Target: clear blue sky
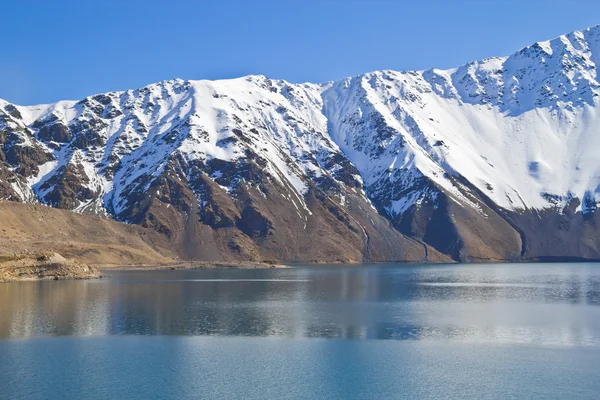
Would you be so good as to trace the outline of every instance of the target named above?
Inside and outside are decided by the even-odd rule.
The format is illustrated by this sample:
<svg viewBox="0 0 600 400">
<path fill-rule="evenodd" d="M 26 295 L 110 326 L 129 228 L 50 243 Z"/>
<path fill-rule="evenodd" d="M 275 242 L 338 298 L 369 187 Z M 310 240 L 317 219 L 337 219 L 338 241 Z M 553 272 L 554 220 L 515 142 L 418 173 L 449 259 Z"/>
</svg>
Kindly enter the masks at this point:
<svg viewBox="0 0 600 400">
<path fill-rule="evenodd" d="M 202 1 L 152 0 L 139 1 L 127 0 L 15 0 L 3 2 L 1 9 L 0 38 L 0 98 L 23 105 L 81 98 L 96 93 L 134 88 L 165 79 L 212 79 L 236 77 L 249 74 L 262 74 L 295 82 L 324 82 L 379 69 L 403 69 L 451 68 L 471 60 L 492 56 L 507 55 L 529 44 L 600 23 L 600 1 L 472 0 L 468 1 L 434 0 L 427 1 L 391 0 L 386 1 L 318 0 L 289 1 L 231 0 Z"/>
</svg>

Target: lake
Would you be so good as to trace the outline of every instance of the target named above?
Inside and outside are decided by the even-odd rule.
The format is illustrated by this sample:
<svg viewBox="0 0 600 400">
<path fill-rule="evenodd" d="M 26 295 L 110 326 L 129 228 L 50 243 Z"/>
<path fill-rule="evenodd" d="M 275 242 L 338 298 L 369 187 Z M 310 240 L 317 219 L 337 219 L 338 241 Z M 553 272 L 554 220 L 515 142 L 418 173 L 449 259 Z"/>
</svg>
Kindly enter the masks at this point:
<svg viewBox="0 0 600 400">
<path fill-rule="evenodd" d="M 597 399 L 600 392 L 600 265 L 591 263 L 558 264 L 300 266 L 287 269 L 110 272 L 111 277 L 97 281 L 55 281 L 0 284 L 0 399 L 196 399 L 305 399 L 530 399 Z"/>
</svg>

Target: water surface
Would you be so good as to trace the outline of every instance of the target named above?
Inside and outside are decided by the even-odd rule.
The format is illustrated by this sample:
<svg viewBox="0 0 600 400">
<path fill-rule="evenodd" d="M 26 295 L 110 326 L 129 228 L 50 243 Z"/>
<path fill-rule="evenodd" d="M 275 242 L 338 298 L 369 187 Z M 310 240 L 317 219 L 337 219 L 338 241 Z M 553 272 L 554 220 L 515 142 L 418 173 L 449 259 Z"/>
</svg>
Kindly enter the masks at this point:
<svg viewBox="0 0 600 400">
<path fill-rule="evenodd" d="M 600 267 L 596 264 L 504 264 L 500 265 L 389 266 L 299 266 L 289 269 L 111 272 L 112 277 L 98 281 L 29 282 L 0 284 L 0 398 L 21 399 L 88 398 L 167 399 L 192 398 L 433 398 L 513 399 L 524 398 L 596 398 L 600 390 Z"/>
</svg>

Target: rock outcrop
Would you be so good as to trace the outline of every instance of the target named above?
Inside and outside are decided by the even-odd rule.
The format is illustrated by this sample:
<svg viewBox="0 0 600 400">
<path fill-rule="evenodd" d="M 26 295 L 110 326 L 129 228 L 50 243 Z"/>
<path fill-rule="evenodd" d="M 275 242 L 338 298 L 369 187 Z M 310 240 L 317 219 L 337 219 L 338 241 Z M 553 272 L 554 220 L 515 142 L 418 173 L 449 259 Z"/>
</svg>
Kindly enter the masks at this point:
<svg viewBox="0 0 600 400">
<path fill-rule="evenodd" d="M 43 280 L 87 279 L 98 279 L 103 277 L 102 273 L 97 269 L 79 262 L 66 259 L 57 253 L 45 253 L 43 254 L 19 255 L 0 255 L 0 282 Z"/>
</svg>

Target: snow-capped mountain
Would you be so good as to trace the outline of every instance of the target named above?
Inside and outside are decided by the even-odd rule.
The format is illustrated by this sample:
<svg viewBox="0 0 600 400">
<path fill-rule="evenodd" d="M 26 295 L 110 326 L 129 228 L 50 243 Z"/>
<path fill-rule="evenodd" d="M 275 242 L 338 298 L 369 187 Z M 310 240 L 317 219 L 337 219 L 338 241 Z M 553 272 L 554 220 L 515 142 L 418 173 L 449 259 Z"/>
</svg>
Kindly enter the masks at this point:
<svg viewBox="0 0 600 400">
<path fill-rule="evenodd" d="M 467 64 L 452 70 L 378 71 L 326 84 L 294 84 L 257 75 L 222 81 L 166 81 L 135 90 L 108 93 L 56 104 L 24 107 L 0 102 L 0 198 L 28 202 L 34 201 L 79 212 L 101 214 L 124 222 L 144 224 L 168 235 L 188 257 L 306 260 L 395 260 L 444 259 L 443 253 L 459 260 L 561 257 L 600 258 L 600 234 L 596 228 L 596 210 L 600 197 L 600 139 L 599 102 L 600 25 L 529 46 L 508 57 L 491 58 Z"/>
</svg>

